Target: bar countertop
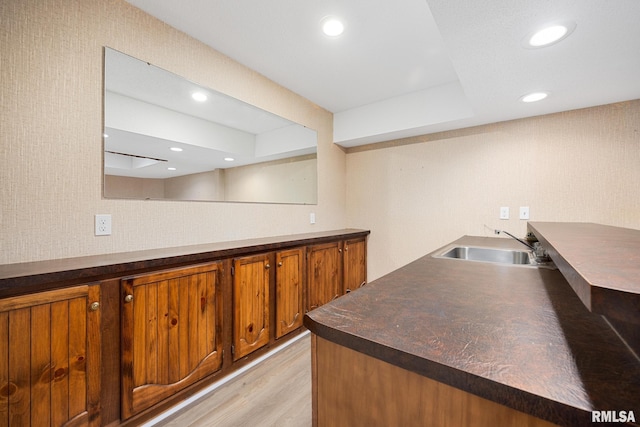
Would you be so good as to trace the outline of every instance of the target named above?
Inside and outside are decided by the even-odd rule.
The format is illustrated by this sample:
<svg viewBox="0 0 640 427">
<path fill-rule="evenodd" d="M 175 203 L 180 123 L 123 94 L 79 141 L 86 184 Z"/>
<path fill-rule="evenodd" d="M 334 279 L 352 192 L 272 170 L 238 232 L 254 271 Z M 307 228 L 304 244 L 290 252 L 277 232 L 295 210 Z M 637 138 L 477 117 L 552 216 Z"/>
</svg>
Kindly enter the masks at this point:
<svg viewBox="0 0 640 427">
<path fill-rule="evenodd" d="M 581 302 L 559 270 L 439 258 L 427 255 L 347 295 L 308 313 L 304 320 L 305 326 L 320 337 L 424 376 L 537 417 L 565 426 L 590 424 L 592 410 L 633 411 L 636 417 L 640 416 L 640 361 L 600 315 L 590 312 Z M 466 236 L 453 243 L 489 247 L 522 249 L 522 244 L 510 239 Z"/>
<path fill-rule="evenodd" d="M 370 230 L 348 229 L 326 231 L 211 243 L 195 245 L 96 255 L 72 258 L 39 261 L 0 265 L 0 298 L 42 291 L 49 289 L 134 274 L 155 269 L 174 268 L 219 259 L 249 255 L 254 253 L 280 250 L 292 247 L 310 245 L 332 239 L 366 237 Z"/>
<path fill-rule="evenodd" d="M 589 223 L 535 222 L 530 222 L 529 227 L 540 240 L 549 253 L 564 276 L 586 307 L 592 312 L 604 315 L 611 319 L 635 324 L 636 328 L 640 327 L 640 230 Z"/>
</svg>

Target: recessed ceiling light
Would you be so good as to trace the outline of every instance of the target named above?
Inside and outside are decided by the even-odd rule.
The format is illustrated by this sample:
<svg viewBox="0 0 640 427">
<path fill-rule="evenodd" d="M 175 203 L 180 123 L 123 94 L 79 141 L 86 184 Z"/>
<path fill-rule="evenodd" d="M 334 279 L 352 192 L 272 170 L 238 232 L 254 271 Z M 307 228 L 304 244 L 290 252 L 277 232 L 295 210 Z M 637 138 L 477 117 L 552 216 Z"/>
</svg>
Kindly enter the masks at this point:
<svg viewBox="0 0 640 427">
<path fill-rule="evenodd" d="M 337 18 L 332 16 L 328 16 L 323 18 L 321 22 L 322 28 L 323 33 L 328 36 L 332 37 L 336 37 L 340 35 L 344 32 L 344 24 Z"/>
<path fill-rule="evenodd" d="M 103 133 L 103 138 L 107 138 L 110 136 L 106 133 Z"/>
<path fill-rule="evenodd" d="M 179 152 L 183 151 L 183 149 L 178 147 L 171 147 L 170 150 L 175 152 Z"/>
<path fill-rule="evenodd" d="M 575 28 L 576 24 L 572 22 L 568 22 L 566 23 L 550 25 L 530 35 L 526 38 L 524 43 L 526 47 L 533 48 L 545 47 L 556 43 L 567 37 Z"/>
<path fill-rule="evenodd" d="M 548 93 L 546 92 L 535 92 L 526 95 L 521 98 L 522 103 L 523 102 L 528 103 L 539 101 L 544 99 L 548 97 Z"/>
<path fill-rule="evenodd" d="M 230 157 L 225 157 L 224 160 L 228 162 L 231 162 L 235 160 L 234 158 Z"/>
<path fill-rule="evenodd" d="M 208 98 L 206 94 L 202 92 L 194 92 L 193 94 L 192 92 L 192 97 L 195 101 L 200 102 L 205 102 L 207 99 Z"/>
<path fill-rule="evenodd" d="M 177 169 L 174 167 L 168 167 L 167 169 L 170 171 L 174 171 Z"/>
</svg>

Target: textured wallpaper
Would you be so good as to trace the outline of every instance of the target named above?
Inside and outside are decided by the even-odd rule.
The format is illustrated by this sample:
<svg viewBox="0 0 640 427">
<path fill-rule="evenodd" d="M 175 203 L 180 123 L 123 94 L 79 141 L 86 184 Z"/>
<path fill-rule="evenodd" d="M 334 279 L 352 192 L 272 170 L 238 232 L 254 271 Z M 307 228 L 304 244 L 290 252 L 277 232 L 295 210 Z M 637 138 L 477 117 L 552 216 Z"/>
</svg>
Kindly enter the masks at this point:
<svg viewBox="0 0 640 427">
<path fill-rule="evenodd" d="M 4 0 L 0 4 L 0 192 L 0 264 L 155 248 L 344 228 L 346 224 L 345 191 L 345 153 L 332 143 L 332 114 L 122 1 L 111 0 Z M 318 204 L 313 206 L 229 204 L 208 202 L 165 202 L 104 199 L 102 194 L 103 46 L 113 48 L 302 124 L 318 132 Z M 112 214 L 112 236 L 94 236 L 94 214 Z M 317 224 L 309 225 L 310 212 L 316 213 Z"/>
<path fill-rule="evenodd" d="M 156 248 L 350 227 L 369 229 L 369 279 L 376 278 L 463 235 L 491 235 L 494 227 L 524 235 L 526 222 L 516 219 L 519 206 L 530 206 L 532 221 L 588 221 L 640 229 L 640 100 L 408 139 L 345 151 L 332 144 L 332 116 L 328 112 L 120 0 L 2 0 L 0 6 L 0 264 Z M 317 130 L 319 138 L 318 161 L 318 204 L 314 206 L 229 204 L 210 202 L 141 201 L 104 199 L 102 193 L 102 144 L 103 46 L 111 47 Z M 113 235 L 94 237 L 94 214 L 112 214 Z M 498 219 L 499 206 L 510 206 L 512 219 L 504 222 Z M 309 225 L 310 212 L 316 212 L 317 224 Z"/>
<path fill-rule="evenodd" d="M 347 182 L 348 222 L 373 230 L 369 242 L 369 279 L 375 279 L 464 235 L 493 236 L 493 229 L 502 229 L 518 236 L 526 235 L 526 221 L 518 219 L 519 207 L 529 206 L 531 221 L 564 221 L 591 222 L 640 229 L 640 100 L 488 125 L 350 149 L 347 155 Z M 510 207 L 510 220 L 499 220 L 499 209 L 503 206 Z"/>
</svg>

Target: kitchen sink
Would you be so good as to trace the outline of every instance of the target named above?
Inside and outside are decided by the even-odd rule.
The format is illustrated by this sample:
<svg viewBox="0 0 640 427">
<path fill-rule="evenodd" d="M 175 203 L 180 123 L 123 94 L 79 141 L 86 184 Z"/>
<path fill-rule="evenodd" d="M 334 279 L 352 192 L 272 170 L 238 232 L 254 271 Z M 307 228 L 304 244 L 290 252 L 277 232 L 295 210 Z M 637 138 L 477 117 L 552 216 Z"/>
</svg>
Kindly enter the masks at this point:
<svg viewBox="0 0 640 427">
<path fill-rule="evenodd" d="M 529 265 L 533 266 L 537 265 L 534 257 L 531 252 L 522 250 L 500 249 L 471 246 L 448 246 L 442 251 L 434 256 L 438 258 L 448 258 L 472 261 L 519 265 Z"/>
</svg>

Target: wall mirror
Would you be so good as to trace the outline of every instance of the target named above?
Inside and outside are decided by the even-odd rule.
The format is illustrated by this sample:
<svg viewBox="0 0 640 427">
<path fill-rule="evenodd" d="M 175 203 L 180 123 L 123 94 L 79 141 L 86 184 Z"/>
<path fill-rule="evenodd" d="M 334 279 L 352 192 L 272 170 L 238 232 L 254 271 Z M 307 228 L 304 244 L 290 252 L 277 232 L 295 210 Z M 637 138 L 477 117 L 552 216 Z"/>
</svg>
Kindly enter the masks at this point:
<svg viewBox="0 0 640 427">
<path fill-rule="evenodd" d="M 317 133 L 313 130 L 208 88 L 200 86 L 172 73 L 112 49 L 105 47 L 104 78 L 104 196 L 108 198 L 129 199 L 211 201 L 263 203 L 317 204 Z"/>
</svg>

